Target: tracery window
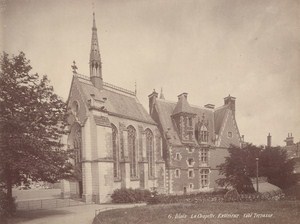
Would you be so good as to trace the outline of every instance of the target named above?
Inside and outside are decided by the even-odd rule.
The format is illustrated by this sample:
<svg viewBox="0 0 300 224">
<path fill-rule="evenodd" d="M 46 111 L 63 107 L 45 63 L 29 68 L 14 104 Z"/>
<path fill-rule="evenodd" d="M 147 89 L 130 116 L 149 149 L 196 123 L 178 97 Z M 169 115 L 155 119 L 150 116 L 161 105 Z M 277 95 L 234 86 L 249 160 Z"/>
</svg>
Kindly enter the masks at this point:
<svg viewBox="0 0 300 224">
<path fill-rule="evenodd" d="M 119 176 L 119 145 L 118 132 L 117 128 L 113 125 L 112 126 L 112 140 L 113 156 L 113 168 L 114 178 L 118 178 Z"/>
<path fill-rule="evenodd" d="M 145 131 L 146 137 L 146 147 L 148 163 L 148 169 L 149 177 L 154 177 L 154 157 L 153 140 L 153 136 L 152 132 L 148 129 Z"/>
<path fill-rule="evenodd" d="M 127 129 L 128 133 L 128 149 L 130 160 L 130 176 L 133 178 L 137 177 L 137 157 L 136 140 L 136 130 L 131 126 L 130 125 Z"/>
<path fill-rule="evenodd" d="M 203 120 L 201 121 L 199 120 L 196 125 L 195 128 L 195 135 L 196 139 L 200 145 L 202 143 L 207 143 L 208 141 L 209 132 L 208 131 L 208 122 L 205 122 L 203 117 Z"/>
<path fill-rule="evenodd" d="M 75 155 L 74 162 L 75 164 L 73 165 L 77 165 L 80 164 L 82 155 L 81 154 L 81 132 L 80 128 L 76 128 L 75 130 L 73 142 L 74 151 Z"/>
</svg>

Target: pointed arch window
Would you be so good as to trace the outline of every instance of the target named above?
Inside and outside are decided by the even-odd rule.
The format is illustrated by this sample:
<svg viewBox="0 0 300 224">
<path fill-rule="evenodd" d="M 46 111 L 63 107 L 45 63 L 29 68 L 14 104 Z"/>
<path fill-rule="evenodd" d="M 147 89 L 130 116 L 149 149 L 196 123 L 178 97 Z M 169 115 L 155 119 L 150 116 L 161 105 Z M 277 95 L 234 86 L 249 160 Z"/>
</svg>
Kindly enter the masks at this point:
<svg viewBox="0 0 300 224">
<path fill-rule="evenodd" d="M 148 169 L 149 177 L 154 177 L 154 157 L 153 140 L 153 136 L 152 132 L 148 129 L 145 131 L 146 137 L 146 147 L 147 153 L 148 165 Z"/>
<path fill-rule="evenodd" d="M 75 158 L 74 160 L 75 166 L 80 164 L 82 158 L 80 157 L 82 157 L 81 152 L 81 130 L 80 128 L 76 128 L 74 136 L 73 145 L 75 154 Z"/>
<path fill-rule="evenodd" d="M 116 127 L 112 124 L 112 140 L 113 158 L 113 170 L 114 178 L 118 178 L 120 177 L 119 164 L 119 144 L 118 131 Z"/>
<path fill-rule="evenodd" d="M 128 149 L 130 160 L 130 174 L 131 178 L 136 178 L 137 176 L 137 157 L 136 140 L 136 130 L 131 126 L 130 125 L 127 129 L 128 133 Z"/>
</svg>

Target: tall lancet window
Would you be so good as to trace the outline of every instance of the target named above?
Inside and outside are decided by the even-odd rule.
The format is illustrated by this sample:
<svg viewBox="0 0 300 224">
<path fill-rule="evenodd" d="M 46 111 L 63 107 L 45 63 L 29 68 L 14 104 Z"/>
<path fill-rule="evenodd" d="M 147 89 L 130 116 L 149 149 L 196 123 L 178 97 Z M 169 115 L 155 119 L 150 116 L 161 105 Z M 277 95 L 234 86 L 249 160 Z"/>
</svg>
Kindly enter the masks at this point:
<svg viewBox="0 0 300 224">
<path fill-rule="evenodd" d="M 154 177 L 154 157 L 153 136 L 152 132 L 148 129 L 145 131 L 146 137 L 146 147 L 147 153 L 148 165 L 148 169 L 149 177 Z"/>
<path fill-rule="evenodd" d="M 137 176 L 137 156 L 136 139 L 136 130 L 131 126 L 130 126 L 127 128 L 128 132 L 128 149 L 130 160 L 130 174 L 131 178 L 136 178 Z"/>
<path fill-rule="evenodd" d="M 73 139 L 73 144 L 75 155 L 75 160 L 74 158 L 75 165 L 79 165 L 80 164 L 82 155 L 81 154 L 81 132 L 80 128 L 78 128 L 75 130 L 74 141 Z"/>
<path fill-rule="evenodd" d="M 113 169 L 114 177 L 115 179 L 119 178 L 120 174 L 119 169 L 119 147 L 118 132 L 117 128 L 112 124 L 112 140 L 113 158 Z"/>
</svg>

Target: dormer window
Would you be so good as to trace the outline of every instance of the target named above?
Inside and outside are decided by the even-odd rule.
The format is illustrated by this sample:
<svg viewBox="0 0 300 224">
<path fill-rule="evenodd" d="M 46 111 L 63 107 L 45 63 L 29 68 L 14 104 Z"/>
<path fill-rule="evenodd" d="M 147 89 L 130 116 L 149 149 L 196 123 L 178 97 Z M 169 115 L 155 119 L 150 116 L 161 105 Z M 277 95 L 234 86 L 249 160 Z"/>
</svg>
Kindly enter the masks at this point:
<svg viewBox="0 0 300 224">
<path fill-rule="evenodd" d="M 189 126 L 192 127 L 193 122 L 191 117 L 189 117 Z"/>
<path fill-rule="evenodd" d="M 206 143 L 208 142 L 208 138 L 209 134 L 208 129 L 208 122 L 209 121 L 205 120 L 205 116 L 203 114 L 202 119 L 201 121 L 199 117 L 198 120 L 198 121 L 195 126 L 195 134 L 196 140 L 197 140 L 199 144 Z"/>
<path fill-rule="evenodd" d="M 207 128 L 203 125 L 202 124 L 200 131 L 200 141 L 203 142 L 208 142 L 208 132 Z"/>
<path fill-rule="evenodd" d="M 228 138 L 232 138 L 232 132 L 228 132 Z"/>
</svg>

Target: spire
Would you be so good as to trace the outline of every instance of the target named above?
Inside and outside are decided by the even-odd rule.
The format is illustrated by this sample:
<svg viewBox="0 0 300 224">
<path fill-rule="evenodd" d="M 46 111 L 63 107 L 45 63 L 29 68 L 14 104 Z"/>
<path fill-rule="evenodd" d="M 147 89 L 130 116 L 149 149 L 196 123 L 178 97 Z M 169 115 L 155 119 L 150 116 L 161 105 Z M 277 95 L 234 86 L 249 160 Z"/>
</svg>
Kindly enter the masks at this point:
<svg viewBox="0 0 300 224">
<path fill-rule="evenodd" d="M 99 47 L 98 41 L 96 23 L 95 18 L 95 14 L 93 11 L 93 19 L 92 36 L 91 43 L 90 58 L 89 62 L 90 66 L 90 77 L 93 84 L 93 85 L 99 89 L 102 89 L 103 84 L 102 73 L 102 66 Z"/>
<path fill-rule="evenodd" d="M 161 88 L 160 97 L 160 99 L 165 99 L 163 92 L 163 88 Z"/>
</svg>

